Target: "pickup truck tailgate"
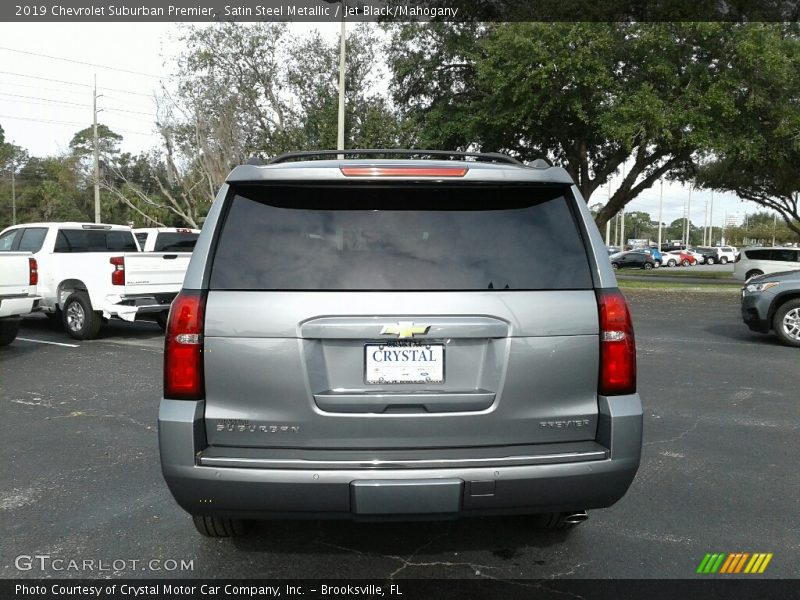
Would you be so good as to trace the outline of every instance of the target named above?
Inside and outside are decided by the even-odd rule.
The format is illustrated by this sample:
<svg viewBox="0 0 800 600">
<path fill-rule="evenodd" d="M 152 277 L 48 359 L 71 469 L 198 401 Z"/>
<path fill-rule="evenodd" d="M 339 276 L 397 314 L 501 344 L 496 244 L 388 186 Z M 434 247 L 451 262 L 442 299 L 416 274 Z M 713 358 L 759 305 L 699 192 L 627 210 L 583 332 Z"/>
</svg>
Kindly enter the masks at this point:
<svg viewBox="0 0 800 600">
<path fill-rule="evenodd" d="M 32 291 L 29 289 L 30 273 L 29 259 L 32 255 L 28 252 L 3 252 L 0 256 L 0 272 L 3 274 L 0 277 L 0 297 L 28 295 Z"/>
<path fill-rule="evenodd" d="M 153 294 L 164 293 L 177 293 L 182 286 L 191 255 L 190 254 L 162 253 L 125 253 L 125 295 Z"/>
</svg>

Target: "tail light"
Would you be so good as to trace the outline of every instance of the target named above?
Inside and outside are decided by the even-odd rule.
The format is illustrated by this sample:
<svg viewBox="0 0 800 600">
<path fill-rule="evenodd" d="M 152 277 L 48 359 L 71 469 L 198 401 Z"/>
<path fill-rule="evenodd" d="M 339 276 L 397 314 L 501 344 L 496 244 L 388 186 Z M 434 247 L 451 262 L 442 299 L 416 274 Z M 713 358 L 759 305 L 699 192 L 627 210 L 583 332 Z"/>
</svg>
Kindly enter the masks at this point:
<svg viewBox="0 0 800 600">
<path fill-rule="evenodd" d="M 35 258 L 29 258 L 29 285 L 31 286 L 38 285 L 38 264 Z"/>
<path fill-rule="evenodd" d="M 167 324 L 164 357 L 164 398 L 194 400 L 201 399 L 205 396 L 202 351 L 203 353 L 203 333 L 206 296 L 204 292 L 193 290 L 182 290 L 172 303 Z"/>
<path fill-rule="evenodd" d="M 600 332 L 600 366 L 598 392 L 601 396 L 629 394 L 636 392 L 636 352 L 634 334 L 629 310 L 623 295 L 618 289 L 597 290 Z"/>
<path fill-rule="evenodd" d="M 464 177 L 468 171 L 468 167 L 408 167 L 404 166 L 398 167 L 345 167 L 340 168 L 343 175 L 351 177 L 383 177 L 387 176 L 394 177 Z"/>
<path fill-rule="evenodd" d="M 112 285 L 125 286 L 125 268 L 124 257 L 120 256 L 118 257 L 111 257 L 109 261 L 115 268 L 111 276 Z"/>
</svg>

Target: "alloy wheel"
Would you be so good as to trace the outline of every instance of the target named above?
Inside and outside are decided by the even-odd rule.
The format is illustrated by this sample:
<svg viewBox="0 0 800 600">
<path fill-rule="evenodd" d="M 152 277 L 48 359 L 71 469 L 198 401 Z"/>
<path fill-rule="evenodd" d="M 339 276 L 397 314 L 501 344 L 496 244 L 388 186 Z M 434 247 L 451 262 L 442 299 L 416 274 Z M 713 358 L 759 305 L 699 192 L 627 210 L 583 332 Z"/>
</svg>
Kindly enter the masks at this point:
<svg viewBox="0 0 800 600">
<path fill-rule="evenodd" d="M 66 311 L 67 323 L 71 331 L 78 331 L 83 328 L 85 320 L 85 313 L 82 305 L 78 302 L 72 302 Z"/>
<path fill-rule="evenodd" d="M 787 336 L 795 340 L 800 341 L 800 308 L 794 308 L 787 312 L 783 319 L 782 326 L 784 331 Z"/>
</svg>

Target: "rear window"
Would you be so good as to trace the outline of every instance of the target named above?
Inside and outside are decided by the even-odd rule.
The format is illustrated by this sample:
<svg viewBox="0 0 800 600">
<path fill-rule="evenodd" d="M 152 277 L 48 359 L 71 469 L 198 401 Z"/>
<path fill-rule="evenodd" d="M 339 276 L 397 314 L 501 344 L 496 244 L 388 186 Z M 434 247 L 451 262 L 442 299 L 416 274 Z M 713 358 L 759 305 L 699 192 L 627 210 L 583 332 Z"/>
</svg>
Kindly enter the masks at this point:
<svg viewBox="0 0 800 600">
<path fill-rule="evenodd" d="M 416 186 L 240 186 L 231 200 L 219 237 L 211 271 L 210 288 L 218 290 L 521 290 L 592 289 L 592 280 L 587 254 L 563 187 L 431 187 L 420 184 Z"/>
<path fill-rule="evenodd" d="M 84 229 L 72 230 L 59 230 L 56 240 L 54 251 L 59 253 L 82 252 L 125 252 L 129 251 L 134 252 L 138 250 L 132 232 L 128 231 L 111 231 Z"/>
<path fill-rule="evenodd" d="M 196 244 L 199 234 L 195 233 L 173 232 L 175 233 L 158 233 L 155 243 L 154 251 L 159 252 L 192 252 Z"/>
</svg>

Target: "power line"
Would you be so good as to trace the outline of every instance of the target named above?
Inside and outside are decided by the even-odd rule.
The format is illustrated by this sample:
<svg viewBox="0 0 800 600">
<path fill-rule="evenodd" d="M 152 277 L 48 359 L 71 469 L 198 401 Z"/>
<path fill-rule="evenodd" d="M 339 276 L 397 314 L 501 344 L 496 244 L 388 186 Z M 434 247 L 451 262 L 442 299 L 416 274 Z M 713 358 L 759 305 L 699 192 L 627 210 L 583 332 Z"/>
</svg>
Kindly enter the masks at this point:
<svg viewBox="0 0 800 600">
<path fill-rule="evenodd" d="M 89 107 L 92 105 L 81 103 L 77 103 L 60 100 L 53 100 L 48 98 L 15 94 L 11 94 L 0 92 L 0 96 L 5 96 L 18 98 L 22 98 L 28 100 L 39 100 L 55 104 L 82 107 Z M 152 116 L 156 115 L 153 113 L 122 109 L 111 107 L 104 107 L 102 110 L 125 113 L 138 114 Z M 39 104 L 35 102 L 30 102 L 30 104 Z"/>
<path fill-rule="evenodd" d="M 82 126 L 83 123 L 72 122 L 56 120 L 52 120 L 42 119 L 23 117 L 19 117 L 8 115 L 0 115 L 0 118 L 17 120 L 32 121 L 37 122 L 58 124 L 69 125 Z"/>
<path fill-rule="evenodd" d="M 124 69 L 100 64 L 54 56 L 0 46 L 0 50 L 4 50 L 12 52 L 56 60 L 88 66 L 139 75 L 159 79 L 167 78 L 161 75 L 156 75 L 139 71 Z"/>
<path fill-rule="evenodd" d="M 93 89 L 92 85 L 82 83 L 51 78 L 18 73 L 0 70 L 0 74 L 10 75 L 14 76 L 53 82 Z M 106 90 L 152 98 L 152 95 L 118 88 L 106 87 L 101 86 L 100 89 L 105 91 Z"/>
<path fill-rule="evenodd" d="M 16 94 L 9 94 L 0 92 L 0 96 L 5 96 L 24 99 L 29 100 L 39 100 L 56 104 L 60 104 L 65 105 L 81 107 L 89 107 L 90 105 L 81 103 L 77 103 L 59 100 L 54 100 L 42 97 L 22 95 Z"/>
<path fill-rule="evenodd" d="M 24 117 L 20 117 L 8 115 L 0 115 L 0 118 L 45 123 L 68 125 L 83 127 L 86 123 L 71 122 L 67 121 L 43 119 Z M 114 130 L 122 132 L 151 137 L 155 137 L 155 134 L 151 132 L 143 132 L 132 130 L 115 128 Z"/>
<path fill-rule="evenodd" d="M 45 87 L 35 84 L 24 84 L 6 81 L 0 81 L 0 87 L 17 87 L 33 89 L 43 91 L 50 91 L 65 94 L 82 95 L 85 93 L 80 90 L 70 90 L 62 88 L 49 87 Z"/>
</svg>

